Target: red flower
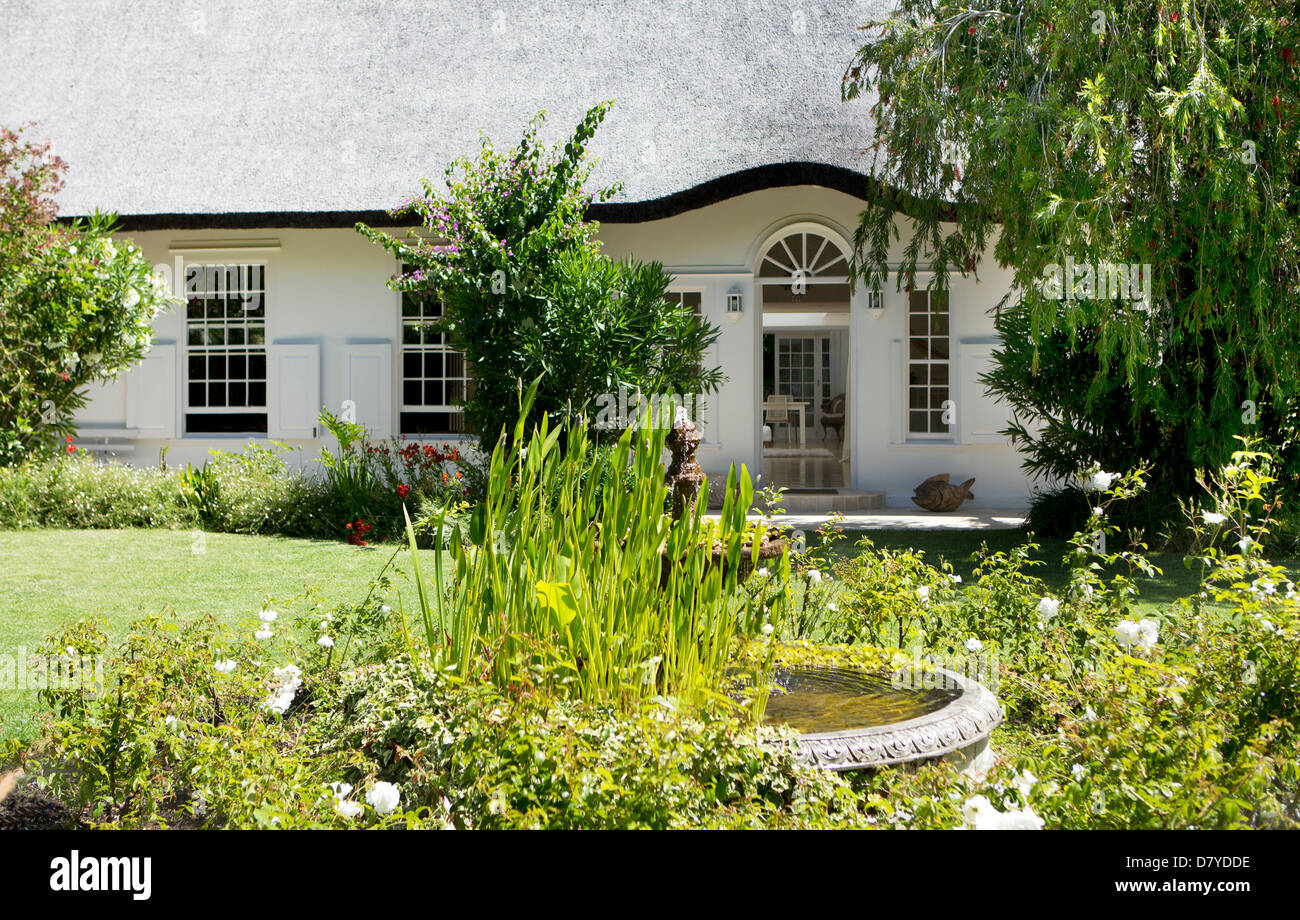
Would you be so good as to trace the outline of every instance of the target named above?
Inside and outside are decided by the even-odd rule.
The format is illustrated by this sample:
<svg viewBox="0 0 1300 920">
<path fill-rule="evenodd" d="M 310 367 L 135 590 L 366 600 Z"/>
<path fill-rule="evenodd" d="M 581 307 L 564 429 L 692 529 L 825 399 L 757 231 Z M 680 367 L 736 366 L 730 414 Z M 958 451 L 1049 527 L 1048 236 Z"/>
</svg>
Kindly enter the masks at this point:
<svg viewBox="0 0 1300 920">
<path fill-rule="evenodd" d="M 370 525 L 365 524 L 361 519 L 356 521 L 345 524 L 346 529 L 352 531 L 347 538 L 347 542 L 352 545 L 361 546 L 366 546 L 367 542 L 362 535 L 372 529 Z"/>
<path fill-rule="evenodd" d="M 976 33 L 976 27 L 973 25 L 969 27 L 968 32 L 972 35 Z"/>
<path fill-rule="evenodd" d="M 409 493 L 410 489 L 405 483 L 397 485 L 397 492 L 400 498 L 404 499 Z"/>
<path fill-rule="evenodd" d="M 77 448 L 74 444 L 69 443 L 66 448 L 66 452 L 70 454 L 77 452 Z"/>
<path fill-rule="evenodd" d="M 58 377 L 59 376 L 61 380 L 66 381 L 69 379 L 69 374 L 65 371 L 59 373 Z"/>
</svg>

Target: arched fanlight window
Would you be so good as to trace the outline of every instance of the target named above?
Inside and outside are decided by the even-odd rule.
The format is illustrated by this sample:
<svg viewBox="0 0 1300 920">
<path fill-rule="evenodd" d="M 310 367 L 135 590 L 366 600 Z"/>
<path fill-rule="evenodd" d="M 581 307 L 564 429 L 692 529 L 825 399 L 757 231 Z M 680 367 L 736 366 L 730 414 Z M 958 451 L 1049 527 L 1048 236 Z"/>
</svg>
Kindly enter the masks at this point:
<svg viewBox="0 0 1300 920">
<path fill-rule="evenodd" d="M 823 281 L 844 282 L 848 273 L 848 259 L 840 246 L 825 236 L 813 231 L 800 231 L 790 232 L 769 247 L 761 262 L 759 272 L 760 278 L 802 279 L 807 282 Z"/>
</svg>

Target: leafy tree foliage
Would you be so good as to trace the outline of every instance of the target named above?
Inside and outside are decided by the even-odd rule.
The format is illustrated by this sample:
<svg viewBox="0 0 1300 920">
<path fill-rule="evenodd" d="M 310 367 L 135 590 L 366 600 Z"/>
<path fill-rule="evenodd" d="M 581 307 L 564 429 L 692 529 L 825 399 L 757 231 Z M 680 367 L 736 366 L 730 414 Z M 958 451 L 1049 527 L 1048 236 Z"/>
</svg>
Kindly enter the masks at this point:
<svg viewBox="0 0 1300 920">
<path fill-rule="evenodd" d="M 1135 0 L 991 0 L 975 8 L 930 0 L 903 0 L 888 18 L 864 26 L 869 38 L 844 74 L 844 97 L 870 99 L 876 174 L 897 190 L 867 205 L 855 237 L 854 274 L 877 289 L 887 281 L 886 260 L 903 210 L 915 225 L 895 284 L 913 286 L 917 265 L 937 271 L 937 286 L 947 286 L 950 271 L 970 273 L 985 248 L 1014 273 L 1014 289 L 1002 303 L 998 326 L 1007 342 L 987 383 L 1022 419 L 1007 432 L 1026 449 L 1029 469 L 1062 477 L 1103 457 L 1112 470 L 1150 463 L 1156 491 L 1190 492 L 1194 469 L 1224 463 L 1240 432 L 1264 434 L 1279 445 L 1300 385 L 1300 326 L 1294 315 L 1297 269 L 1299 31 L 1292 6 L 1259 0 L 1210 0 L 1200 3 Z M 1076 298 L 1052 296 L 1068 259 L 1078 266 L 1134 265 L 1148 298 L 1078 287 Z"/>
<path fill-rule="evenodd" d="M 564 416 L 589 409 L 595 396 L 625 388 L 648 395 L 711 393 L 723 379 L 720 370 L 703 368 L 703 356 L 720 332 L 666 297 L 671 280 L 660 263 L 616 262 L 600 253 L 596 224 L 583 219 L 588 205 L 616 194 L 617 186 L 593 194 L 585 189 L 592 165 L 586 148 L 610 105 L 604 102 L 589 110 L 562 150 L 546 148 L 536 137 L 545 115 L 536 116 L 515 148 L 501 154 L 485 139 L 476 160 L 460 159 L 447 168 L 443 189 L 423 179 L 423 194 L 407 201 L 394 215 L 415 213 L 422 228 L 399 238 L 359 223 L 358 230 L 396 255 L 410 270 L 393 281 L 397 290 L 436 291 L 443 300 L 441 328 L 467 357 L 474 387 L 465 405 L 466 422 L 489 447 L 516 422 L 520 388 L 541 377 L 533 412 Z"/>
<path fill-rule="evenodd" d="M 0 128 L 0 393 L 0 463 L 14 463 L 31 454 L 52 450 L 76 432 L 72 415 L 86 404 L 88 383 L 110 379 L 143 360 L 151 344 L 151 322 L 158 312 L 173 302 L 138 249 L 113 243 L 113 216 L 101 214 L 66 225 L 56 224 L 56 196 L 67 164 L 50 153 L 50 145 L 24 140 L 23 132 Z"/>
</svg>

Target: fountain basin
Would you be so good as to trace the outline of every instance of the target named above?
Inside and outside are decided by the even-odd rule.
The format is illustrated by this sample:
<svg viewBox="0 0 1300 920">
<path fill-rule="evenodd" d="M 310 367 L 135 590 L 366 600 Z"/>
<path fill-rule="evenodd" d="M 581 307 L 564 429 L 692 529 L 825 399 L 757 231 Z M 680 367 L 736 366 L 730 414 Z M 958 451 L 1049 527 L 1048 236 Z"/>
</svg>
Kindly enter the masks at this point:
<svg viewBox="0 0 1300 920">
<path fill-rule="evenodd" d="M 994 696 L 983 684 L 946 669 L 902 670 L 892 674 L 832 666 L 778 667 L 773 679 L 787 693 L 771 692 L 763 721 L 788 725 L 799 732 L 797 757 L 801 762 L 832 770 L 848 770 L 906 764 L 935 759 L 951 761 L 963 772 L 984 771 L 993 760 L 988 738 L 1003 716 Z"/>
</svg>

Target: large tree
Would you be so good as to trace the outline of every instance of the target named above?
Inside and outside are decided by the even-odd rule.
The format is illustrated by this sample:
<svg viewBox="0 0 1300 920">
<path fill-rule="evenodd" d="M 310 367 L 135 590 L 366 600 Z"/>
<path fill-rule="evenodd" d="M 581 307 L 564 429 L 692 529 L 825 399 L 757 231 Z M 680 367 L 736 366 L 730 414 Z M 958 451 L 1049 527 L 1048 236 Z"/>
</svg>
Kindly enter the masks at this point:
<svg viewBox="0 0 1300 920">
<path fill-rule="evenodd" d="M 86 222 L 58 223 L 55 196 L 62 186 L 65 163 L 51 153 L 50 144 L 23 138 L 24 130 L 0 129 L 0 394 L 0 463 L 12 463 L 55 448 L 76 432 L 74 413 L 86 404 L 89 382 L 108 380 L 145 358 L 151 343 L 151 322 L 159 311 L 172 305 L 172 298 L 137 248 L 112 242 L 113 216 L 95 213 Z"/>
<path fill-rule="evenodd" d="M 987 382 L 1021 417 L 1008 432 L 1024 447 L 1030 470 L 1062 477 L 1098 459 L 1110 467 L 1150 463 L 1165 494 L 1189 490 L 1194 469 L 1225 462 L 1242 430 L 1277 440 L 1299 385 L 1300 323 L 1297 319 L 1298 39 L 1294 5 L 1248 0 L 1205 0 L 1201 2 L 1002 0 L 975 8 L 927 0 L 903 0 L 889 17 L 864 26 L 867 39 L 844 75 L 843 96 L 871 98 L 873 166 L 888 192 L 867 205 L 857 232 L 854 271 L 860 280 L 878 289 L 890 279 L 886 265 L 902 211 L 915 230 L 894 283 L 912 287 L 917 268 L 935 270 L 938 285 L 947 286 L 950 272 L 971 273 L 985 247 L 1015 278 L 997 324 L 1007 342 Z M 1131 289 L 1113 290 L 1119 265 L 1137 267 Z M 1099 290 L 1097 268 L 1109 282 Z"/>
</svg>

